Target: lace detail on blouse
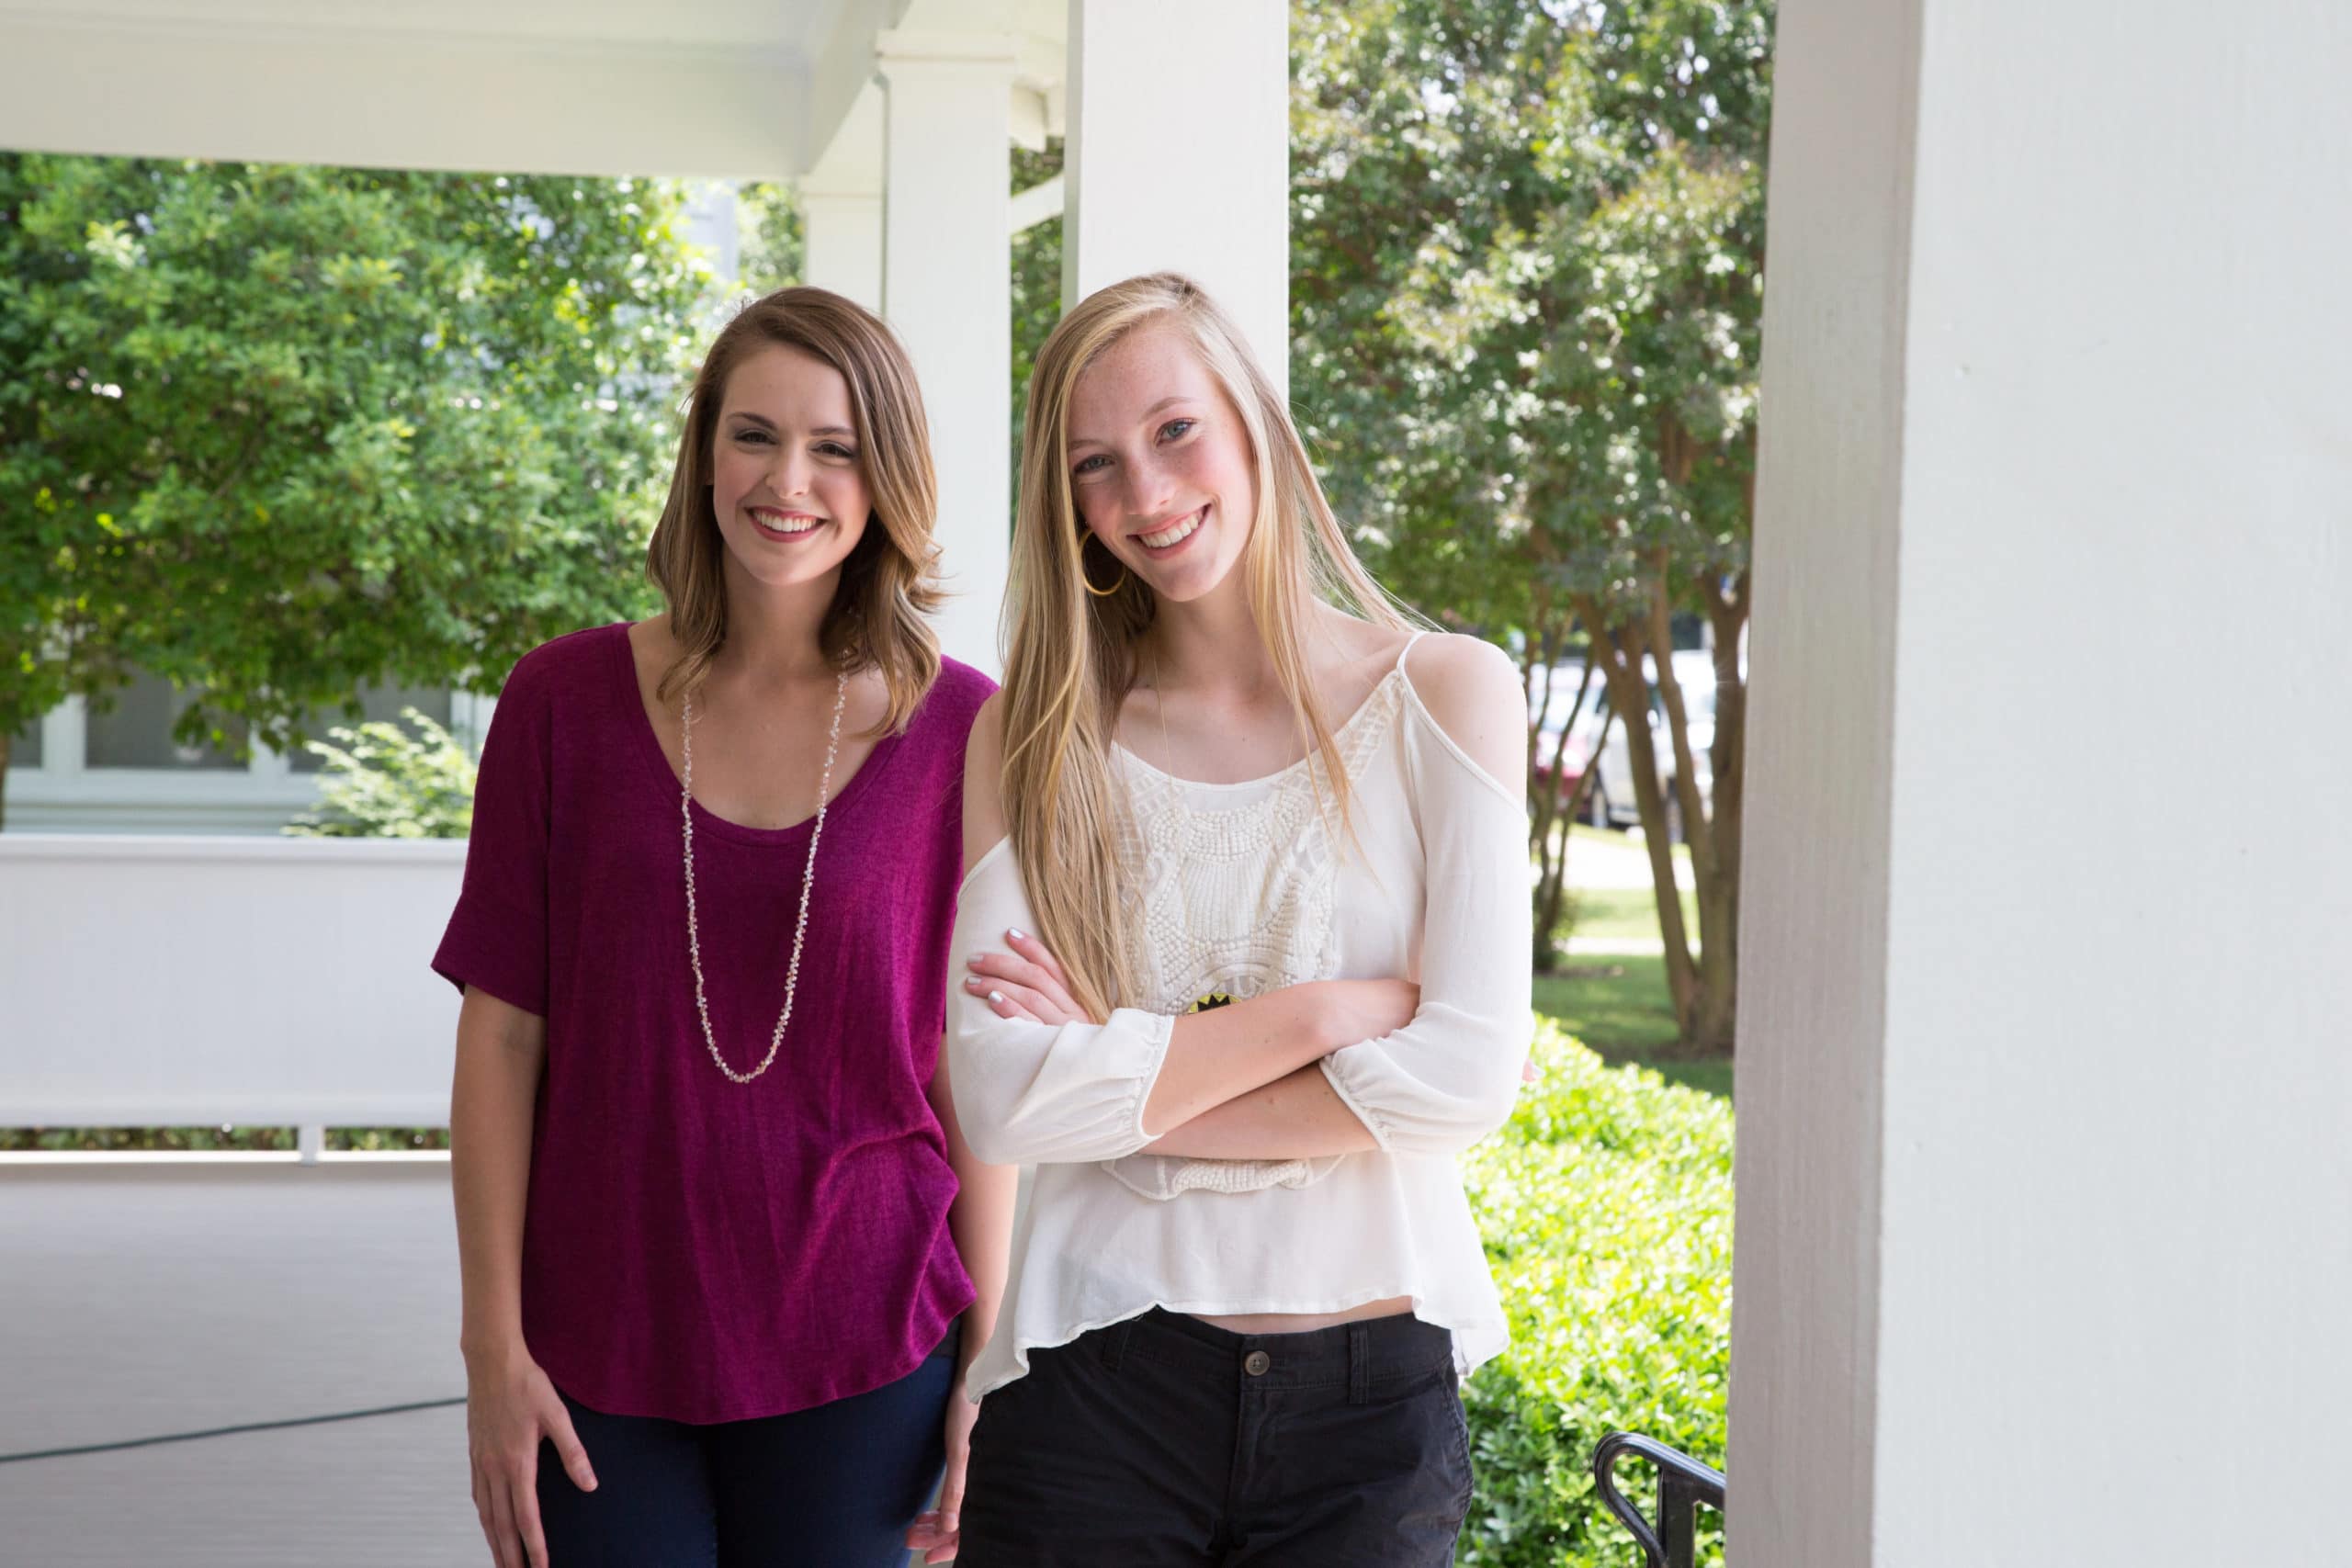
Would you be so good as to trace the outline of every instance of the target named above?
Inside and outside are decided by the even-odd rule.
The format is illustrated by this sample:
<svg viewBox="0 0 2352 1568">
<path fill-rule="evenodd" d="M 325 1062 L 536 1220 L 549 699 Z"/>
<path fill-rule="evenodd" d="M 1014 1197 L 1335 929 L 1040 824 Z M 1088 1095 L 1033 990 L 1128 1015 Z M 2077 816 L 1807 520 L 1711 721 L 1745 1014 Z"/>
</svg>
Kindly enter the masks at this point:
<svg viewBox="0 0 2352 1568">
<path fill-rule="evenodd" d="M 1125 943 L 1139 991 L 1129 1005 L 1163 1016 L 1182 1015 L 1211 991 L 1242 1000 L 1333 975 L 1336 965 L 1335 919 L 1340 829 L 1323 758 L 1317 753 L 1273 776 L 1242 804 L 1220 806 L 1216 788 L 1204 790 L 1120 753 L 1129 802 L 1117 836 L 1123 886 L 1138 890 Z M 1344 1157 L 1228 1160 L 1143 1154 L 1101 1163 L 1116 1179 L 1147 1197 L 1164 1200 L 1194 1190 L 1230 1193 L 1308 1185 L 1329 1174 Z M 1380 746 L 1392 739 L 1402 702 L 1402 666 L 1388 672 L 1333 738 L 1342 764 L 1352 782 Z"/>
</svg>

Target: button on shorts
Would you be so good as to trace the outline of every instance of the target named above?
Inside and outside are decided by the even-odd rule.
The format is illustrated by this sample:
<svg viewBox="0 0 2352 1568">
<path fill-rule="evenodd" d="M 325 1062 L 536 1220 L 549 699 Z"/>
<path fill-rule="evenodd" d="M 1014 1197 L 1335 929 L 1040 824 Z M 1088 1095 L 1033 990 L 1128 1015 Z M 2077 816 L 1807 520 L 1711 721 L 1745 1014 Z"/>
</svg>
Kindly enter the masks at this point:
<svg viewBox="0 0 2352 1568">
<path fill-rule="evenodd" d="M 1450 1332 L 1403 1314 L 1297 1334 L 1241 1335 L 1159 1309 L 1030 1355 L 1029 1373 L 984 1398 L 971 1442 L 958 1568 L 1445 1568 L 1471 1500 L 1472 1475 Z"/>
</svg>

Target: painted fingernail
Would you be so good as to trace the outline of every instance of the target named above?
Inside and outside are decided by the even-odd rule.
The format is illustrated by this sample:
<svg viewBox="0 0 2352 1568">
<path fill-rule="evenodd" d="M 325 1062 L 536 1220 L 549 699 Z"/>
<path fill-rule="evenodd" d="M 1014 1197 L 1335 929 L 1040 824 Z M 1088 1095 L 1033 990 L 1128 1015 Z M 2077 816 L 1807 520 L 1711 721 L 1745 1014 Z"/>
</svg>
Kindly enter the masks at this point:
<svg viewBox="0 0 2352 1568">
<path fill-rule="evenodd" d="M 992 1004 L 1001 1005 L 1005 1001 L 1001 993 L 992 990 L 988 993 L 988 998 Z"/>
<path fill-rule="evenodd" d="M 1026 933 L 1016 928 L 1008 928 L 1008 936 L 1013 940 L 1027 940 Z"/>
</svg>

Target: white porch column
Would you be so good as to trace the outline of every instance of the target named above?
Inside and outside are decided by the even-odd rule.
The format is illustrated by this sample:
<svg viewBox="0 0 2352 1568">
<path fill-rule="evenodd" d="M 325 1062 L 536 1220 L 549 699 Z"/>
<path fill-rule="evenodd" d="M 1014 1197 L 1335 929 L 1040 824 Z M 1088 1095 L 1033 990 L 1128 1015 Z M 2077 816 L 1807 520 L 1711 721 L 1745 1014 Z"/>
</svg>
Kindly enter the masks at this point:
<svg viewBox="0 0 2352 1568">
<path fill-rule="evenodd" d="M 878 314 L 883 299 L 884 102 L 882 87 L 872 84 L 861 91 L 817 164 L 797 185 L 804 223 L 807 282 L 842 295 Z"/>
<path fill-rule="evenodd" d="M 880 192 L 831 192 L 810 189 L 804 186 L 800 193 L 806 244 L 806 282 L 828 289 L 878 313 L 882 305 L 883 200 Z"/>
<path fill-rule="evenodd" d="M 1010 552 L 1010 100 L 1014 63 L 1013 43 L 1001 35 L 897 34 L 880 34 L 876 53 L 887 91 L 883 276 L 885 314 L 903 337 L 922 379 L 940 483 L 939 536 L 949 589 L 956 595 L 936 617 L 945 652 L 992 674 L 999 672 L 997 632 Z"/>
<path fill-rule="evenodd" d="M 1741 1568 L 1957 1568 L 2338 1562 L 2344 1543 L 2319 1479 L 2352 1470 L 2352 834 L 2342 807 L 2352 763 L 2352 457 L 2341 378 L 2352 317 L 2339 276 L 2352 240 L 2341 149 L 2352 127 L 2338 92 L 2352 17 L 2296 0 L 2247 0 L 2223 23 L 2193 0 L 2154 0 L 2118 35 L 2111 7 L 2084 0 L 1783 0 L 1777 44 L 1746 855 L 1728 1558 Z"/>
<path fill-rule="evenodd" d="M 1236 319 L 1276 385 L 1287 387 L 1288 112 L 1287 6 L 1262 0 L 1194 0 L 1175 26 L 1167 8 L 1123 0 L 1069 0 L 1064 246 L 1064 308 L 1100 288 L 1140 273 L 1173 268 L 1195 277 Z"/>
</svg>

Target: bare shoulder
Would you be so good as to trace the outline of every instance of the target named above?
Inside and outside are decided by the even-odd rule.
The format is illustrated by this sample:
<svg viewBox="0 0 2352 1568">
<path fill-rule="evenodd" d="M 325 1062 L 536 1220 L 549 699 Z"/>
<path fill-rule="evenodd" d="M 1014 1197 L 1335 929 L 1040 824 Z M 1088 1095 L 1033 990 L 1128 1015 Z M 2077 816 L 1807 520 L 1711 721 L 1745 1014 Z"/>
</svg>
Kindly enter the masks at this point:
<svg viewBox="0 0 2352 1568">
<path fill-rule="evenodd" d="M 1522 705 L 1520 671 L 1501 649 L 1481 638 L 1466 635 L 1440 633 L 1425 636 L 1412 645 L 1404 660 L 1407 677 L 1426 707 L 1443 723 L 1453 715 L 1474 716 L 1478 709 L 1510 705 L 1513 713 Z"/>
<path fill-rule="evenodd" d="M 1001 690 L 989 694 L 976 713 L 967 739 L 963 788 L 964 867 L 966 874 L 1006 835 L 1009 829 L 1003 813 L 1001 778 L 1003 756 L 1004 696 Z"/>
<path fill-rule="evenodd" d="M 1403 669 L 1416 696 L 1441 730 L 1472 761 L 1515 797 L 1523 794 L 1528 726 L 1526 701 L 1517 669 L 1504 650 L 1482 639 L 1456 633 L 1421 637 L 1404 657 Z"/>
<path fill-rule="evenodd" d="M 997 788 L 1003 750 L 1004 694 L 1001 689 L 989 693 L 976 710 L 967 739 L 966 765 L 968 784 L 977 766 L 987 774 L 986 780 L 992 793 Z"/>
</svg>

